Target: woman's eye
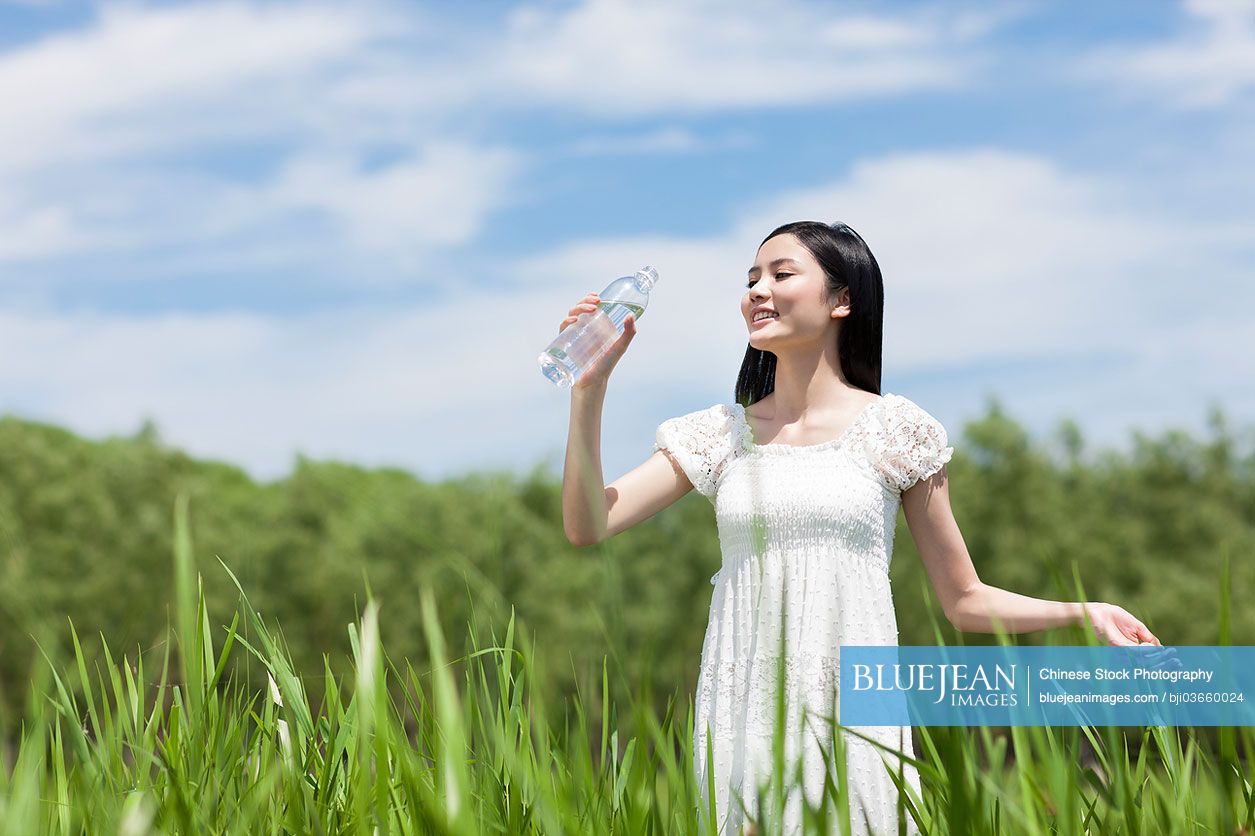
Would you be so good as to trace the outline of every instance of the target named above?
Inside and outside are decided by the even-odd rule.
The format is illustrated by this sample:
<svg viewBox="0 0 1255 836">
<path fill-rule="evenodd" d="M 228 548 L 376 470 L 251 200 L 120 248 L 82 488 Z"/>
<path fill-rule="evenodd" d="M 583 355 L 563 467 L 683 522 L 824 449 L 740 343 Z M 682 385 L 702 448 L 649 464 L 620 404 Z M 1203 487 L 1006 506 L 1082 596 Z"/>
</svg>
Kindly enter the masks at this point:
<svg viewBox="0 0 1255 836">
<path fill-rule="evenodd" d="M 757 280 L 750 280 L 745 285 L 747 288 L 751 288 L 755 284 Z M 790 273 L 784 272 L 780 272 L 775 274 L 776 278 L 783 276 L 793 275 Z"/>
</svg>

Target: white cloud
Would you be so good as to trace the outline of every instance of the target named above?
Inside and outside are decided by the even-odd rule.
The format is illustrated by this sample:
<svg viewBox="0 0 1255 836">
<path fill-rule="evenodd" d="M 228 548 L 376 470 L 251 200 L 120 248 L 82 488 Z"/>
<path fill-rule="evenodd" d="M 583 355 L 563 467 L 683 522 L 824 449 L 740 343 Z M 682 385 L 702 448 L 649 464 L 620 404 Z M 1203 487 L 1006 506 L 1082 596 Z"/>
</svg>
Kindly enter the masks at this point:
<svg viewBox="0 0 1255 836">
<path fill-rule="evenodd" d="M 324 89 L 368 60 L 386 39 L 420 34 L 422 16 L 407 9 L 404 20 L 382 6 L 272 6 L 232 2 L 159 9 L 106 4 L 94 26 L 0 54 L 0 98 L 6 102 L 6 118 L 0 124 L 0 172 L 5 172 L 5 193 L 0 195 L 0 263 L 93 253 L 129 253 L 141 275 L 146 251 L 182 248 L 191 262 L 208 255 L 205 250 L 236 251 L 241 262 L 257 251 L 240 240 L 268 232 L 275 242 L 291 241 L 292 268 L 312 260 L 326 263 L 362 253 L 386 259 L 384 273 L 399 274 L 434 247 L 460 244 L 475 234 L 486 214 L 512 201 L 510 185 L 525 156 L 502 143 L 483 144 L 422 130 L 398 131 L 402 142 L 390 142 L 395 160 L 379 168 L 365 163 L 379 135 L 354 133 L 365 120 L 352 105 L 327 103 Z M 201 160 L 227 142 L 233 158 L 285 149 L 271 172 L 245 178 L 212 173 Z M 297 242 L 311 218 L 327 234 Z M 428 85 L 438 78 L 414 79 Z"/>
<path fill-rule="evenodd" d="M 337 239 L 323 243 L 333 251 L 342 245 L 352 251 L 381 254 L 389 258 L 395 270 L 410 267 L 433 248 L 463 244 L 477 233 L 486 214 L 512 201 L 512 183 L 522 164 L 523 154 L 507 147 L 480 148 L 447 141 L 435 141 L 394 163 L 369 171 L 354 154 L 311 153 L 287 160 L 271 181 L 260 186 L 233 189 L 212 208 L 210 223 L 217 232 L 243 231 L 295 213 L 312 212 L 325 220 Z"/>
<path fill-rule="evenodd" d="M 12 260 L 36 258 L 64 251 L 73 241 L 72 223 L 65 209 L 57 206 L 48 206 L 22 211 L 17 210 L 12 199 L 6 200 L 4 194 L 0 192 L 0 263 Z"/>
<path fill-rule="evenodd" d="M 728 148 L 745 148 L 753 144 L 753 138 L 743 132 L 733 132 L 710 137 L 700 136 L 692 130 L 680 127 L 667 127 L 639 134 L 585 136 L 566 145 L 566 152 L 578 156 L 606 156 L 662 154 L 684 154 Z"/>
<path fill-rule="evenodd" d="M 503 201 L 503 185 L 517 155 L 505 149 L 478 152 L 449 142 L 427 146 L 421 159 L 396 164 L 377 172 L 361 173 L 355 160 L 339 156 L 313 156 L 287 161 L 273 186 L 266 190 L 268 199 L 281 208 L 318 208 L 338 218 L 355 243 L 365 248 L 386 247 L 407 240 L 419 246 L 463 243 L 476 232 L 479 219 L 489 207 Z"/>
<path fill-rule="evenodd" d="M 235 96 L 245 94 L 235 114 L 261 115 L 246 109 L 257 100 L 246 94 L 261 85 L 278 94 L 289 83 L 353 54 L 373 32 L 369 17 L 335 7 L 274 7 L 228 2 L 155 9 L 119 4 L 103 5 L 96 25 L 0 53 L 0 100 L 5 102 L 5 118 L 0 124 L 0 169 L 40 167 L 70 161 L 96 160 L 184 145 L 195 131 L 230 133 L 239 127 L 212 121 Z M 166 114 L 158 125 L 150 121 L 155 113 Z"/>
<path fill-rule="evenodd" d="M 1255 0 L 1186 0 L 1182 8 L 1191 17 L 1191 25 L 1170 39 L 1145 45 L 1127 45 L 1100 48 L 1077 65 L 1078 73 L 1089 78 L 1115 79 L 1147 92 L 1169 94 L 1171 103 L 1187 108 L 1213 108 L 1226 106 L 1255 87 Z"/>
<path fill-rule="evenodd" d="M 469 461 L 486 467 L 502 458 L 523 465 L 536 449 L 518 442 L 517 427 L 502 422 L 502 404 L 515 408 L 549 394 L 534 359 L 547 340 L 538 301 L 489 299 L 464 291 L 450 305 L 388 310 L 350 310 L 295 316 L 216 314 L 99 315 L 30 310 L 0 312 L 0 377 L 6 393 L 0 411 L 52 421 L 94 436 L 133 432 L 145 417 L 154 418 L 168 440 L 196 454 L 243 463 L 257 476 L 274 477 L 288 471 L 296 452 L 368 463 L 406 465 L 427 474 L 459 470 Z"/>
<path fill-rule="evenodd" d="M 572 144 L 571 149 L 575 154 L 600 155 L 666 153 L 686 153 L 695 151 L 702 147 L 702 143 L 693 132 L 682 128 L 664 128 L 644 135 L 589 137 Z"/>
<path fill-rule="evenodd" d="M 548 102 L 611 118 L 641 115 L 836 102 L 959 86 L 981 64 L 975 37 L 982 29 L 970 13 L 915 12 L 893 19 L 831 12 L 821 6 L 788 0 L 765 8 L 707 0 L 630 2 L 626 0 L 590 0 L 570 8 L 523 7 L 510 15 L 508 30 L 494 50 L 497 59 L 484 65 L 484 93 L 496 91 L 504 106 L 515 96 L 530 104 Z"/>
<path fill-rule="evenodd" d="M 404 275 L 435 248 L 463 244 L 477 234 L 486 216 L 516 199 L 513 185 L 527 157 L 508 147 L 482 147 L 446 139 L 417 144 L 386 165 L 370 167 L 357 151 L 312 151 L 290 157 L 260 184 L 237 184 L 210 175 L 127 166 L 81 175 L 81 180 L 48 185 L 39 201 L 0 200 L 0 262 L 23 263 L 90 252 L 127 262 L 124 273 L 136 281 L 162 270 L 173 277 L 213 262 L 243 269 L 317 270 L 319 275 L 333 277 L 345 265 L 373 259 L 371 274 L 383 283 Z M 73 281 L 103 282 L 108 272 L 85 272 Z"/>
</svg>

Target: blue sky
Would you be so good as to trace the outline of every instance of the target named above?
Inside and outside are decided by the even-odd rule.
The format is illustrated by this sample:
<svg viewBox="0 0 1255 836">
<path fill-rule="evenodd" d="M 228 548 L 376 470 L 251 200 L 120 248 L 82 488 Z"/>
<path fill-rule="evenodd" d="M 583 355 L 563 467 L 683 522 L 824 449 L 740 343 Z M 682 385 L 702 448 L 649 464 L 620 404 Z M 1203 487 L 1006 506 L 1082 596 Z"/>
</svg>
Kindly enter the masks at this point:
<svg viewBox="0 0 1255 836">
<path fill-rule="evenodd" d="M 736 307 L 757 243 L 774 225 L 803 218 L 848 221 L 869 243 L 883 267 L 887 293 L 884 389 L 916 399 L 955 435 L 995 397 L 1039 438 L 1072 417 L 1095 446 L 1126 446 L 1133 431 L 1179 426 L 1203 433 L 1208 406 L 1220 404 L 1238 425 L 1255 418 L 1255 322 L 1255 1 L 1095 3 L 575 2 L 517 4 L 70 3 L 0 2 L 0 411 L 55 422 L 92 436 L 131 432 L 150 417 L 170 442 L 274 478 L 290 469 L 295 453 L 406 467 L 435 479 L 483 467 L 524 470 L 543 460 L 559 465 L 567 431 L 567 398 L 541 378 L 534 361 L 574 299 L 647 262 L 662 276 L 631 352 L 614 372 L 602 437 L 607 482 L 649 456 L 654 427 L 665 418 L 730 399 L 747 332 Z"/>
</svg>

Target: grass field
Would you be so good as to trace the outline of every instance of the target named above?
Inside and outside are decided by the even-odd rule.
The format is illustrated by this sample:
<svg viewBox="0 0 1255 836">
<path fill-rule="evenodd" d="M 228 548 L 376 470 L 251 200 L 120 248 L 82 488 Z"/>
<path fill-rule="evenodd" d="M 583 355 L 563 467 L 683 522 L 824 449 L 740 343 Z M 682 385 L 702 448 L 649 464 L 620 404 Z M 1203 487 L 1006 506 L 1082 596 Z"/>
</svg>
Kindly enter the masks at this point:
<svg viewBox="0 0 1255 836">
<path fill-rule="evenodd" d="M 661 714 L 644 698 L 625 706 L 609 704 L 605 668 L 602 692 L 557 704 L 531 687 L 535 650 L 519 639 L 513 618 L 502 636 L 471 636 L 472 654 L 452 660 L 429 592 L 420 600 L 433 669 L 420 671 L 388 656 L 379 639 L 379 608 L 370 598 L 357 624 L 349 626 L 355 676 L 337 680 L 327 662 L 322 672 L 294 671 L 277 628 L 254 611 L 242 588 L 238 614 L 229 626 L 209 623 L 182 501 L 176 510 L 175 621 L 159 672 L 105 647 L 99 664 L 89 664 L 76 633 L 73 659 L 45 657 L 32 680 L 25 716 L 0 718 L 8 748 L 0 782 L 0 827 L 7 833 L 248 833 L 669 834 L 701 832 L 692 769 L 690 700 L 677 692 Z M 920 727 L 916 729 L 923 798 L 911 799 L 912 814 L 924 833 L 1242 834 L 1251 832 L 1255 811 L 1251 779 L 1252 728 L 1008 728 Z M 841 774 L 809 820 L 817 833 L 843 818 Z M 225 678 L 229 656 L 249 653 L 262 675 L 252 686 Z M 770 812 L 782 801 L 788 780 L 783 771 L 764 795 L 759 834 L 774 833 Z M 312 675 L 324 680 L 326 698 L 313 707 L 303 685 Z M 1219 612 L 1224 632 L 1229 600 L 1227 574 L 1221 581 Z M 625 739 L 612 729 L 630 715 L 639 734 Z M 595 704 L 608 722 L 594 726 L 585 707 Z"/>
</svg>

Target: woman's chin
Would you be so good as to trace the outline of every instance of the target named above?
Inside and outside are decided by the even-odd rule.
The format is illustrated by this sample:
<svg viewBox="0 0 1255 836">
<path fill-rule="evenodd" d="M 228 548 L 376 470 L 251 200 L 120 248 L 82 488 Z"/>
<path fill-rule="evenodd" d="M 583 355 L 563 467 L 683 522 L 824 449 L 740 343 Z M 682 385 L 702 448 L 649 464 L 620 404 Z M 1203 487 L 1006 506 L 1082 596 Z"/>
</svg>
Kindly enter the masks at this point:
<svg viewBox="0 0 1255 836">
<path fill-rule="evenodd" d="M 772 322 L 765 325 L 761 325 L 755 324 L 749 328 L 748 333 L 751 338 L 756 338 L 762 340 L 770 340 L 772 335 L 775 331 L 778 323 Z"/>
</svg>

